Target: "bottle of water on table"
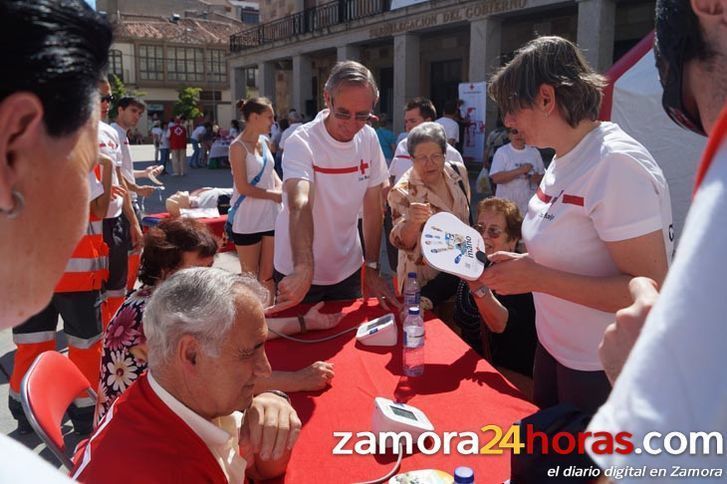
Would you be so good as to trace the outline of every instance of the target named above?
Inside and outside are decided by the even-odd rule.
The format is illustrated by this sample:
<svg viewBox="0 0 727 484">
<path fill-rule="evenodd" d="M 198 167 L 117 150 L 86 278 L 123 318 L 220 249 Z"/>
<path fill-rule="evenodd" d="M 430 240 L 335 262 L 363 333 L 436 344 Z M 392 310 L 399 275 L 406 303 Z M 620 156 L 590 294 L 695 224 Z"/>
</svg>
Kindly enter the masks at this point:
<svg viewBox="0 0 727 484">
<path fill-rule="evenodd" d="M 424 370 L 425 348 L 425 332 L 423 320 L 420 314 L 420 308 L 417 306 L 411 306 L 408 310 L 408 314 L 403 325 L 403 371 L 405 375 L 412 377 L 422 376 Z"/>
<path fill-rule="evenodd" d="M 455 469 L 454 476 L 454 484 L 474 484 L 474 473 L 472 469 L 468 467 L 464 466 L 460 466 Z"/>
<path fill-rule="evenodd" d="M 421 292 L 417 280 L 415 272 L 409 272 L 404 285 L 403 296 L 403 308 L 401 316 L 402 321 L 407 318 L 409 308 L 415 306 L 420 308 L 420 296 Z"/>
</svg>

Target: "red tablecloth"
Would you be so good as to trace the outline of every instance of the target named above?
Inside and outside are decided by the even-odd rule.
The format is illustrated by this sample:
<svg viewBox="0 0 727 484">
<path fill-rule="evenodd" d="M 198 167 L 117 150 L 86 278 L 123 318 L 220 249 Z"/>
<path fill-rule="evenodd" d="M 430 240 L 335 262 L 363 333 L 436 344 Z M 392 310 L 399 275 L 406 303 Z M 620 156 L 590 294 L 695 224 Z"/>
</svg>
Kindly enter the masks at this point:
<svg viewBox="0 0 727 484">
<path fill-rule="evenodd" d="M 301 483 L 326 482 L 339 483 L 369 480 L 385 475 L 395 463 L 395 456 L 353 455 L 333 455 L 332 451 L 339 439 L 333 437 L 333 431 L 370 431 L 374 398 L 380 396 L 408 403 L 424 411 L 441 437 L 445 431 L 478 433 L 480 448 L 493 438 L 493 432 L 484 433 L 479 429 L 491 423 L 506 429 L 514 422 L 536 410 L 510 383 L 459 339 L 444 323 L 429 314 L 426 318 L 426 361 L 424 377 L 409 379 L 402 376 L 401 335 L 397 347 L 366 347 L 356 343 L 355 331 L 328 342 L 307 345 L 279 339 L 267 343 L 267 354 L 275 370 L 295 370 L 319 360 L 333 361 L 336 374 L 329 389 L 319 392 L 303 392 L 292 394 L 292 402 L 304 424 L 285 476 L 277 482 Z M 418 453 L 404 457 L 399 472 L 431 468 L 453 473 L 455 466 L 466 465 L 474 468 L 477 483 L 499 483 L 510 477 L 509 454 L 460 456 L 456 452 L 456 439 L 451 456 L 440 453 L 429 456 Z M 312 332 L 304 337 L 315 338 L 335 333 L 386 313 L 371 299 L 368 307 L 360 302 L 326 303 L 323 312 L 343 311 L 347 315 L 337 328 L 324 332 Z M 350 441 L 346 448 L 352 449 L 354 444 Z"/>
<path fill-rule="evenodd" d="M 224 227 L 227 220 L 227 214 L 218 217 L 210 218 L 201 218 L 196 220 L 207 225 L 214 234 L 221 239 L 222 239 L 224 232 Z M 143 216 L 142 223 L 143 228 L 155 226 L 163 219 L 170 216 L 168 212 L 162 212 L 164 213 L 151 214 L 144 217 Z M 221 252 L 231 251 L 234 250 L 234 243 L 229 242 L 220 248 Z"/>
</svg>

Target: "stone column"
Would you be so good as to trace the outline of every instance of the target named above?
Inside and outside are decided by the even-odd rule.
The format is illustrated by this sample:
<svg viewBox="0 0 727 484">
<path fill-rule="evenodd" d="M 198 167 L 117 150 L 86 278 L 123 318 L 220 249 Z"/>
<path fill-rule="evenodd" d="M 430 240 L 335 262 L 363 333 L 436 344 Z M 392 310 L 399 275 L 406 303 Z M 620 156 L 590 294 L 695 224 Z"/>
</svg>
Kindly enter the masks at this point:
<svg viewBox="0 0 727 484">
<path fill-rule="evenodd" d="M 584 52 L 586 58 L 593 68 L 599 72 L 603 73 L 613 64 L 613 53 L 615 37 L 615 17 L 616 9 L 615 0 L 578 0 L 578 21 L 577 44 Z"/>
<path fill-rule="evenodd" d="M 275 74 L 275 62 L 258 62 L 257 85 L 260 95 L 268 98 L 275 104 L 276 91 Z"/>
<path fill-rule="evenodd" d="M 294 108 L 300 113 L 306 113 L 305 106 L 306 101 L 313 98 L 312 85 L 312 63 L 309 57 L 305 55 L 297 55 L 292 58 L 292 108 Z"/>
<path fill-rule="evenodd" d="M 394 111 L 393 127 L 395 134 L 404 130 L 403 114 L 403 107 L 408 99 L 415 97 L 420 95 L 420 41 L 417 35 L 409 33 L 394 36 L 394 79 L 393 102 L 393 113 Z"/>
<path fill-rule="evenodd" d="M 491 74 L 500 66 L 501 44 L 501 20 L 493 18 L 484 18 L 470 22 L 469 82 L 478 82 L 487 81 Z M 498 109 L 496 104 L 488 97 L 486 103 L 485 128 L 487 132 L 495 127 Z"/>
<path fill-rule="evenodd" d="M 345 44 L 337 47 L 337 60 L 340 61 L 349 60 L 360 61 L 361 57 L 361 50 L 359 46 L 351 44 Z"/>
</svg>

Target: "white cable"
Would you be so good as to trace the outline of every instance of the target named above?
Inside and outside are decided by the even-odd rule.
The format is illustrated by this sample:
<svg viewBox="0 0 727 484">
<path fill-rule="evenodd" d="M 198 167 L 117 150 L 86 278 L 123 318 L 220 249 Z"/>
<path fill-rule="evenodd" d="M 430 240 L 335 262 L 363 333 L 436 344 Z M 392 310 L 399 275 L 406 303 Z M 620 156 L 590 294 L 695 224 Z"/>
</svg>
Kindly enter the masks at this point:
<svg viewBox="0 0 727 484">
<path fill-rule="evenodd" d="M 403 445 L 400 441 L 399 446 L 399 451 L 397 460 L 394 466 L 389 473 L 382 477 L 373 480 L 354 483 L 357 484 L 377 484 L 385 481 L 389 479 L 394 476 L 399 469 L 403 456 L 404 448 L 403 450 Z"/>
<path fill-rule="evenodd" d="M 271 328 L 268 328 L 269 331 L 277 335 L 282 338 L 297 342 L 304 343 L 318 343 L 328 341 L 334 339 L 347 333 L 353 331 L 357 330 L 360 326 L 360 325 L 345 330 L 330 336 L 322 338 L 316 339 L 305 339 L 293 337 L 276 331 Z"/>
</svg>

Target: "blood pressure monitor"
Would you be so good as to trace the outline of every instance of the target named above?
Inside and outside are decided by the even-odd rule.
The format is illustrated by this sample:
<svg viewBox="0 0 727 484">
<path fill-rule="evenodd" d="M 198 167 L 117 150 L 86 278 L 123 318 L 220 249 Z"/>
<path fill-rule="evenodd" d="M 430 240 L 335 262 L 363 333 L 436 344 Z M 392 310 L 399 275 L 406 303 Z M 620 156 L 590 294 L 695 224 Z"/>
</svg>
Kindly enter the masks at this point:
<svg viewBox="0 0 727 484">
<path fill-rule="evenodd" d="M 372 430 L 374 434 L 382 432 L 404 432 L 409 433 L 414 441 L 423 433 L 427 431 L 434 431 L 434 427 L 423 412 L 417 408 L 406 404 L 393 402 L 394 401 L 381 397 L 376 397 L 375 400 L 372 418 Z M 392 444 L 392 439 L 386 439 L 388 445 Z"/>
<path fill-rule="evenodd" d="M 393 313 L 390 313 L 363 324 L 359 327 L 356 333 L 356 339 L 364 345 L 373 346 L 393 346 L 397 344 L 398 338 L 398 332 Z"/>
</svg>

